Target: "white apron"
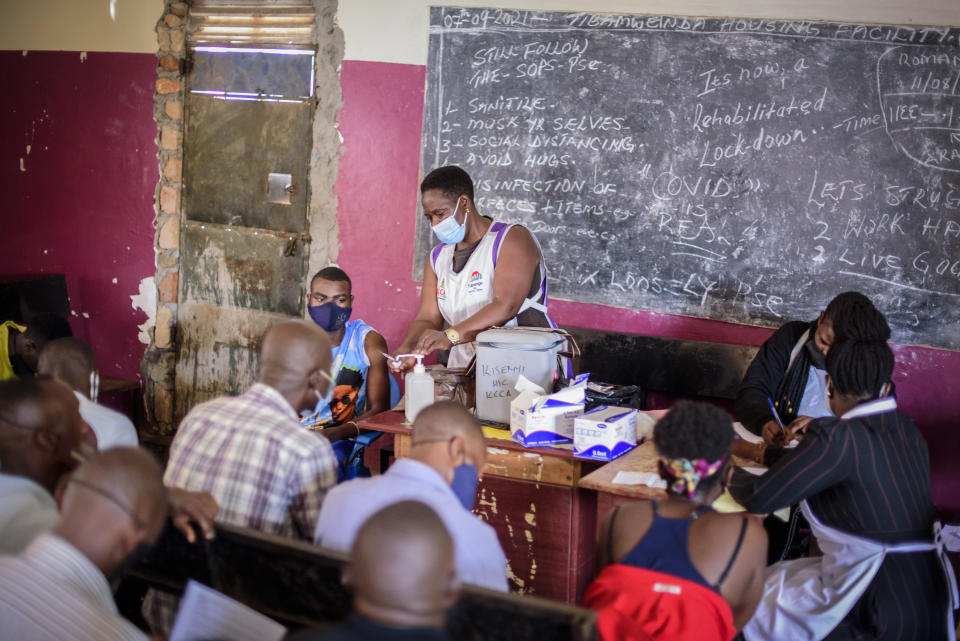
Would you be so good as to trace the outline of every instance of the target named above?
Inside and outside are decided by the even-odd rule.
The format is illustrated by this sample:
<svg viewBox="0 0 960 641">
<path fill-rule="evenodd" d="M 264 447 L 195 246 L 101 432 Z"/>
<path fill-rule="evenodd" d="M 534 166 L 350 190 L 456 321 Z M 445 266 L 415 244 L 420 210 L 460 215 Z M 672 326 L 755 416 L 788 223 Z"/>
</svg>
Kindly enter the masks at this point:
<svg viewBox="0 0 960 641">
<path fill-rule="evenodd" d="M 452 326 L 472 316 L 493 300 L 493 277 L 501 243 L 512 225 L 500 222 L 494 222 L 458 274 L 453 271 L 455 244 L 440 244 L 431 251 L 431 263 L 437 278 L 436 294 L 439 311 L 448 325 Z M 532 307 L 544 313 L 551 327 L 556 327 L 547 314 L 547 272 L 539 242 L 531 233 L 540 253 L 539 267 L 540 285 L 536 295 L 523 301 L 518 314 Z M 454 346 L 451 350 L 448 364 L 449 368 L 462 368 L 467 366 L 477 351 L 475 341 Z M 516 326 L 518 321 L 514 317 L 501 326 Z"/>
<path fill-rule="evenodd" d="M 824 556 L 779 562 L 767 568 L 763 596 L 753 617 L 742 630 L 747 641 L 820 641 L 836 628 L 853 608 L 873 580 L 887 554 L 936 551 L 945 572 L 952 609 L 947 610 L 948 641 L 956 641 L 952 612 L 958 605 L 956 581 L 944 547 L 939 523 L 935 523 L 932 542 L 924 541 L 887 544 L 840 531 L 821 522 L 805 502 L 800 505 Z M 886 398 L 861 405 L 844 414 L 842 419 L 891 411 L 896 408 L 895 398 Z"/>
</svg>

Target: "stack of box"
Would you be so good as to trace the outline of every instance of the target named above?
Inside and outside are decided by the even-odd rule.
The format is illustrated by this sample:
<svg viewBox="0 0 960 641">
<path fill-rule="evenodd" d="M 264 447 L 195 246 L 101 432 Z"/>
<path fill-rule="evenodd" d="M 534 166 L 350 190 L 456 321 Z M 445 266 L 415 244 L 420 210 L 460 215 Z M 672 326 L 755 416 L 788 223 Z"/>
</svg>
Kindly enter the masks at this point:
<svg viewBox="0 0 960 641">
<path fill-rule="evenodd" d="M 532 383 L 521 375 L 518 379 L 515 389 L 520 393 L 510 404 L 510 426 L 512 439 L 527 447 L 553 446 L 559 444 L 572 443 L 574 432 L 574 419 L 584 412 L 585 389 L 588 375 L 584 374 L 577 377 L 572 385 L 552 394 L 548 394 L 540 387 Z"/>
<path fill-rule="evenodd" d="M 637 443 L 638 410 L 634 409 L 614 406 L 599 406 L 575 418 L 574 423 L 574 454 L 579 457 L 605 461 L 610 461 L 633 449 Z"/>
</svg>

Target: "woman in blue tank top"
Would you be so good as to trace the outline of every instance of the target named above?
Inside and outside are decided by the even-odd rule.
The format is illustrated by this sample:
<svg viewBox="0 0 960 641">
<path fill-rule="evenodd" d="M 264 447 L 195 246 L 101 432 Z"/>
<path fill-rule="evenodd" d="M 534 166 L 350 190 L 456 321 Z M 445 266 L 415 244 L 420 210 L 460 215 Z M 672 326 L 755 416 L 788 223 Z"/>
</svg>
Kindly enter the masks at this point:
<svg viewBox="0 0 960 641">
<path fill-rule="evenodd" d="M 721 639 L 727 641 L 750 619 L 762 593 L 768 538 L 759 520 L 744 514 L 718 514 L 709 507 L 723 491 L 731 471 L 730 450 L 734 436 L 731 419 L 724 411 L 709 405 L 682 401 L 655 425 L 654 436 L 661 476 L 667 483 L 667 498 L 661 501 L 641 502 L 617 506 L 603 521 L 598 542 L 598 565 L 603 570 L 586 594 L 585 605 L 599 611 L 598 623 L 602 639 Z"/>
</svg>

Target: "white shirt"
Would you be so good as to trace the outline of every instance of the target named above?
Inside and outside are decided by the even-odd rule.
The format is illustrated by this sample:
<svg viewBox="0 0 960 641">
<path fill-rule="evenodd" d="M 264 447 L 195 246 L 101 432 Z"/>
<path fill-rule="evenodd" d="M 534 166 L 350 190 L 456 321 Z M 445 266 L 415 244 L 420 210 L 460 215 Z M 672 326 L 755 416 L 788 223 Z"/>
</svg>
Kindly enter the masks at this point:
<svg viewBox="0 0 960 641">
<path fill-rule="evenodd" d="M 316 530 L 315 541 L 321 545 L 338 551 L 349 552 L 360 527 L 371 516 L 382 508 L 406 500 L 420 501 L 433 509 L 444 523 L 454 542 L 457 573 L 461 581 L 500 591 L 507 591 L 506 570 L 506 559 L 494 529 L 465 509 L 444 479 L 433 469 L 425 464 L 408 458 L 396 460 L 384 474 L 372 478 L 356 479 L 341 484 L 330 491 L 322 507 Z"/>
<path fill-rule="evenodd" d="M 811 365 L 809 369 L 807 381 L 798 411 L 796 416 L 807 416 L 814 418 L 833 416 L 826 390 L 826 380 L 827 374 L 825 370 L 821 370 Z"/>
<path fill-rule="evenodd" d="M 136 430 L 131 420 L 126 416 L 114 410 L 93 402 L 81 393 L 74 391 L 80 405 L 79 410 L 82 417 L 91 427 L 96 435 L 100 451 L 122 446 L 138 447 L 138 440 Z"/>
<path fill-rule="evenodd" d="M 0 557 L 0 636 L 6 641 L 147 641 L 147 637 L 131 623 L 119 616 L 107 580 L 100 570 L 78 550 L 62 538 L 49 534 L 40 534 L 19 557 Z"/>
<path fill-rule="evenodd" d="M 45 488 L 25 477 L 0 473 L 0 554 L 20 554 L 37 534 L 48 532 L 59 522 L 59 513 L 53 498 Z"/>
</svg>

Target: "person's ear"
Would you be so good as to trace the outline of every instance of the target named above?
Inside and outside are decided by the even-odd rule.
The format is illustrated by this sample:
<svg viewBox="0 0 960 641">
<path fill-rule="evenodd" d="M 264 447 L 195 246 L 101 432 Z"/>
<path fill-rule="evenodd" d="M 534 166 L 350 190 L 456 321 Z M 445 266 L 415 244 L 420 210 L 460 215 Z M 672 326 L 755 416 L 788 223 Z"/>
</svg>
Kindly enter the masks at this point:
<svg viewBox="0 0 960 641">
<path fill-rule="evenodd" d="M 36 448 L 42 452 L 52 454 L 56 449 L 59 440 L 59 436 L 48 430 L 44 429 L 37 429 L 32 434 L 31 441 Z"/>
<path fill-rule="evenodd" d="M 462 435 L 452 436 L 448 444 L 448 454 L 450 457 L 451 463 L 451 467 L 454 468 L 465 463 L 466 461 L 466 445 L 465 440 Z"/>
<path fill-rule="evenodd" d="M 818 317 L 817 322 L 817 327 L 818 327 L 822 324 L 824 316 L 824 311 L 821 311 Z"/>
</svg>

